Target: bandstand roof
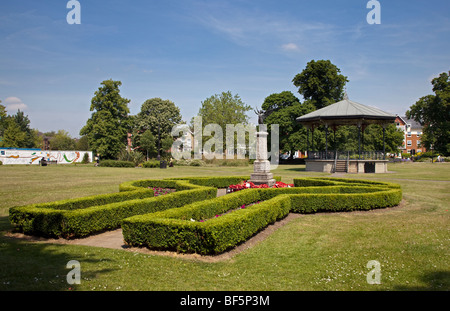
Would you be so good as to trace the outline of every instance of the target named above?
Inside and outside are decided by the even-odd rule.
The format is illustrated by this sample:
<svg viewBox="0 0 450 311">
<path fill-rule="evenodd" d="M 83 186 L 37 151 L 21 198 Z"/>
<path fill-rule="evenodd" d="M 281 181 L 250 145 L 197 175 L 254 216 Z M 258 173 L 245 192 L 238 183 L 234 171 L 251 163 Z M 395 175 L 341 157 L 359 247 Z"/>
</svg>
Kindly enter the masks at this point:
<svg viewBox="0 0 450 311">
<path fill-rule="evenodd" d="M 297 118 L 296 121 L 305 125 L 313 125 L 328 124 L 329 126 L 338 125 L 354 125 L 361 124 L 365 125 L 372 124 L 382 124 L 394 122 L 396 115 L 388 113 L 376 108 L 368 106 L 349 100 L 346 93 L 343 100 L 310 113 Z"/>
</svg>

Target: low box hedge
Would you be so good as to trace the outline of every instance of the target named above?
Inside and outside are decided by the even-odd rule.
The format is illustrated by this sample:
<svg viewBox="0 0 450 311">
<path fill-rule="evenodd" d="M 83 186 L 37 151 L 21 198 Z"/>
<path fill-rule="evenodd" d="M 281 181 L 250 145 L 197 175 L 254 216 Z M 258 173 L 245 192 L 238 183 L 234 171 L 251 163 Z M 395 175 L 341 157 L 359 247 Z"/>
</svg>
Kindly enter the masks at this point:
<svg viewBox="0 0 450 311">
<path fill-rule="evenodd" d="M 125 219 L 122 224 L 124 239 L 128 244 L 136 246 L 145 246 L 155 249 L 175 250 L 179 252 L 194 252 L 202 254 L 215 254 L 220 253 L 241 243 L 270 224 L 286 216 L 289 212 L 308 213 L 323 211 L 329 212 L 363 210 L 393 206 L 397 205 L 402 199 L 401 189 L 395 185 L 379 183 L 357 182 L 346 180 L 320 180 L 316 179 L 302 180 L 297 179 L 297 184 L 310 185 L 314 186 L 286 188 L 247 189 L 218 198 L 194 203 L 177 209 L 172 209 L 160 212 L 132 217 Z M 244 209 L 238 209 L 240 206 L 259 201 L 264 201 Z M 228 214 L 202 222 L 200 220 L 211 218 L 216 214 L 221 214 L 233 210 Z"/>
<path fill-rule="evenodd" d="M 120 227 L 121 220 L 128 217 L 182 206 L 192 202 L 213 198 L 217 195 L 217 188 L 226 187 L 230 184 L 241 182 L 249 178 L 248 176 L 221 176 L 223 177 L 203 178 L 199 177 L 158 180 L 151 179 L 126 182 L 119 185 L 119 193 L 92 196 L 88 197 L 10 208 L 10 222 L 16 230 L 28 234 L 50 237 L 60 237 L 67 238 L 82 237 L 91 234 Z M 175 193 L 154 198 L 152 187 L 168 188 L 177 189 Z M 129 165 L 121 161 L 110 161 L 105 165 Z"/>
<path fill-rule="evenodd" d="M 99 166 L 102 167 L 123 167 L 134 168 L 135 166 L 134 162 L 127 161 L 113 160 L 103 160 L 99 162 Z"/>
<path fill-rule="evenodd" d="M 225 188 L 249 179 L 249 176 L 222 176 L 220 177 L 193 177 L 158 180 L 140 180 L 121 183 L 118 193 L 10 208 L 10 221 L 18 230 L 28 234 L 65 238 L 82 237 L 90 234 L 122 227 L 125 241 L 131 245 L 204 254 L 215 254 L 223 252 L 243 242 L 272 223 L 286 216 L 289 212 L 302 213 L 349 211 L 388 207 L 397 205 L 402 200 L 402 192 L 400 186 L 395 184 L 352 179 L 322 178 L 310 178 L 294 179 L 294 188 L 269 188 L 247 189 L 216 198 L 218 188 Z M 169 188 L 176 189 L 176 192 L 154 198 L 153 187 Z M 256 202 L 260 202 L 240 210 L 241 205 L 248 205 Z"/>
<path fill-rule="evenodd" d="M 123 185 L 121 192 L 68 200 L 10 208 L 10 222 L 16 230 L 28 234 L 50 237 L 60 237 L 69 238 L 86 236 L 93 233 L 119 228 L 122 219 L 139 214 L 149 213 L 160 210 L 182 206 L 195 201 L 209 199 L 215 197 L 218 189 L 211 187 L 201 187 L 190 184 L 186 181 L 156 181 L 137 181 L 138 187 L 132 183 Z M 154 197 L 154 193 L 150 186 L 158 187 L 162 185 L 170 186 L 179 190 L 169 195 Z"/>
</svg>

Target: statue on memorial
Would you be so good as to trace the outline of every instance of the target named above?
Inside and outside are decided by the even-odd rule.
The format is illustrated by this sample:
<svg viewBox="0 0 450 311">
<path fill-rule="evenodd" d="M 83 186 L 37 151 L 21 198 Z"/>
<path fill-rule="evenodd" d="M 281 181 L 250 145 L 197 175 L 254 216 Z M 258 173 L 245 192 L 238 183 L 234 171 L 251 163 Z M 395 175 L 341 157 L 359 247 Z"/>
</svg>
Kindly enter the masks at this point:
<svg viewBox="0 0 450 311">
<path fill-rule="evenodd" d="M 268 117 L 273 110 L 271 109 L 266 111 L 260 110 L 256 108 L 257 109 L 254 109 L 255 114 L 258 115 L 258 124 L 264 124 L 264 120 Z"/>
</svg>

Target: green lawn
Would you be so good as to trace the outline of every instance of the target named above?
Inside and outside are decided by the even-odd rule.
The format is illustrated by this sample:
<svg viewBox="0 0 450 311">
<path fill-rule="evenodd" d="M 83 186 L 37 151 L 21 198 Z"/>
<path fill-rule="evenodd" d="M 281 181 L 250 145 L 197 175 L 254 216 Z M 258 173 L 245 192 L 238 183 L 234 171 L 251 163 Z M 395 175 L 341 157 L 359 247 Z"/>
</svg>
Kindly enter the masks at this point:
<svg viewBox="0 0 450 311">
<path fill-rule="evenodd" d="M 253 167 L 177 167 L 164 170 L 158 169 L 101 168 L 89 165 L 67 166 L 0 166 L 0 290 L 165 290 L 278 290 L 282 291 L 317 290 L 450 290 L 449 237 L 450 163 L 411 163 L 407 164 L 390 164 L 390 174 L 348 175 L 344 177 L 396 182 L 402 185 L 405 203 L 400 207 L 366 212 L 328 213 L 301 216 L 292 220 L 260 243 L 228 260 L 216 262 L 206 262 L 193 259 L 179 258 L 94 247 L 23 242 L 7 238 L 3 234 L 9 230 L 8 209 L 15 206 L 118 191 L 118 185 L 123 181 L 151 178 L 164 178 L 177 176 L 250 175 Z M 327 176 L 328 174 L 305 172 L 304 166 L 280 166 L 273 173 L 282 177 L 282 181 L 291 183 L 293 178 L 305 176 Z M 66 265 L 69 260 L 78 260 L 81 264 L 81 285 L 69 285 L 66 281 L 67 270 Z M 365 266 L 371 259 L 381 263 L 381 284 L 373 285 L 367 283 L 366 276 L 370 269 Z"/>
</svg>

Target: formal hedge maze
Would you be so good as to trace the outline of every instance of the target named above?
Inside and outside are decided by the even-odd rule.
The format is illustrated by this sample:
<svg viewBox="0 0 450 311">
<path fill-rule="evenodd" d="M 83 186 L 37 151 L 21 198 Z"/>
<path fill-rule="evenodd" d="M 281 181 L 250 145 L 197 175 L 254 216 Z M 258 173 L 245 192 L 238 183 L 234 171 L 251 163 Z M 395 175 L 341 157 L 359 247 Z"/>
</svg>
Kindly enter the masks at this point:
<svg viewBox="0 0 450 311">
<path fill-rule="evenodd" d="M 84 237 L 95 233 L 122 228 L 124 239 L 127 244 L 134 246 L 147 247 L 152 249 L 204 254 L 218 254 L 226 251 L 245 241 L 269 225 L 285 217 L 290 213 L 338 212 L 384 208 L 398 205 L 402 199 L 402 192 L 399 184 L 376 182 L 364 180 L 329 178 L 302 178 L 294 179 L 294 188 L 269 188 L 247 189 L 217 197 L 217 190 L 247 180 L 250 176 L 227 176 L 223 177 L 201 177 L 155 180 L 139 180 L 121 184 L 117 193 L 10 208 L 10 221 L 17 231 L 36 236 L 69 238 Z M 170 189 L 167 194 L 155 196 L 155 188 L 162 189 Z"/>
</svg>

